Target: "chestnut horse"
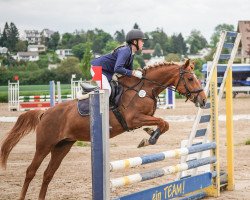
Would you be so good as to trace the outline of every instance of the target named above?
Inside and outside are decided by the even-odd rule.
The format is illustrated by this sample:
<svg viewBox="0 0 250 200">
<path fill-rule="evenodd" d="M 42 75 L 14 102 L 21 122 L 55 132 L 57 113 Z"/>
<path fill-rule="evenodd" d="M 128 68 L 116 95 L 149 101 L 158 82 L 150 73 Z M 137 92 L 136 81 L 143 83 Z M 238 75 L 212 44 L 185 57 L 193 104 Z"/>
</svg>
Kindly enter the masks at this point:
<svg viewBox="0 0 250 200">
<path fill-rule="evenodd" d="M 6 136 L 2 143 L 0 154 L 0 163 L 3 168 L 6 168 L 8 156 L 13 148 L 19 141 L 23 137 L 33 130 L 36 130 L 36 151 L 33 159 L 26 172 L 26 176 L 19 199 L 24 199 L 29 185 L 35 175 L 37 170 L 46 156 L 51 152 L 51 158 L 46 170 L 45 170 L 39 196 L 40 200 L 45 199 L 46 192 L 49 184 L 52 179 L 54 174 L 60 165 L 63 159 L 70 150 L 72 146 L 77 140 L 86 141 L 90 141 L 90 125 L 89 116 L 82 117 L 78 114 L 77 105 L 77 100 L 71 100 L 57 105 L 45 111 L 37 110 L 28 111 L 20 115 L 15 125 Z M 166 88 L 170 86 L 175 86 L 176 90 L 183 95 L 196 104 L 196 106 L 204 107 L 206 102 L 206 96 L 200 84 L 193 71 L 195 66 L 188 60 L 182 65 L 171 63 L 163 63 L 154 65 L 143 69 L 143 78 L 139 79 L 135 77 L 122 76 L 117 80 L 124 88 L 118 107 L 130 130 L 145 126 L 157 126 L 161 134 L 166 132 L 169 128 L 169 123 L 160 118 L 154 117 L 157 101 L 157 96 Z M 111 110 L 110 110 L 110 138 L 125 132 L 125 131 Z M 138 95 L 143 89 L 146 96 Z"/>
</svg>

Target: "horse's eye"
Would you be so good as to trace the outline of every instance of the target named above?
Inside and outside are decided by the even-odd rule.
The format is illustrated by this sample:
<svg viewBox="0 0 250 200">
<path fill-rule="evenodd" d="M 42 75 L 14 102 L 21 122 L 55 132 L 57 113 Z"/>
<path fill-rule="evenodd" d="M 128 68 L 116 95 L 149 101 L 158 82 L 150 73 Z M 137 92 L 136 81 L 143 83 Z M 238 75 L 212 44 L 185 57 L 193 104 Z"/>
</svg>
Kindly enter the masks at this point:
<svg viewBox="0 0 250 200">
<path fill-rule="evenodd" d="M 193 81 L 193 77 L 189 77 L 188 79 L 189 81 Z"/>
</svg>

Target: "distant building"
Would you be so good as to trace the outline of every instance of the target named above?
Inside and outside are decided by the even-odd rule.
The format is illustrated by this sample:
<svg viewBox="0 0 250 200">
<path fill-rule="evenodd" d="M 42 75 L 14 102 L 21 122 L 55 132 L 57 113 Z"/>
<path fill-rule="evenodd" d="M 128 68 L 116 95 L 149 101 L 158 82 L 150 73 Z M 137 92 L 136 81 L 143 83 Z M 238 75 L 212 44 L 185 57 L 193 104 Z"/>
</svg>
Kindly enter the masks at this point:
<svg viewBox="0 0 250 200">
<path fill-rule="evenodd" d="M 51 30 L 47 29 L 43 29 L 41 32 L 37 30 L 25 30 L 24 33 L 23 39 L 29 42 L 27 43 L 30 44 L 38 44 L 38 45 L 44 42 L 44 38 L 51 38 L 51 34 L 52 36 L 55 32 Z"/>
<path fill-rule="evenodd" d="M 39 56 L 38 52 L 18 52 L 16 58 L 18 61 L 37 61 L 39 60 Z"/>
<path fill-rule="evenodd" d="M 28 45 L 28 52 L 38 52 L 39 53 L 47 51 L 46 50 L 46 49 L 45 45 Z"/>
<path fill-rule="evenodd" d="M 240 51 L 241 62 L 244 63 L 250 63 L 250 21 L 239 21 L 237 31 L 242 34 L 240 45 L 239 47 Z"/>
<path fill-rule="evenodd" d="M 70 56 L 73 56 L 72 50 L 70 49 L 60 49 L 56 50 L 56 52 L 57 56 L 58 54 L 58 58 L 62 60 Z"/>
<path fill-rule="evenodd" d="M 202 59 L 206 56 L 208 56 L 211 51 L 211 48 L 204 48 L 200 50 L 199 50 L 197 54 L 188 54 L 188 58 L 193 59 L 201 58 Z"/>
<path fill-rule="evenodd" d="M 24 39 L 28 41 L 28 44 L 40 44 L 41 40 L 41 36 L 39 31 L 37 30 L 25 30 L 24 33 L 25 33 L 24 35 Z"/>
<path fill-rule="evenodd" d="M 41 32 L 41 37 L 50 38 L 51 38 L 51 36 L 56 32 L 48 29 L 43 29 Z"/>
<path fill-rule="evenodd" d="M 7 54 L 8 50 L 6 47 L 0 47 L 0 54 Z"/>
</svg>

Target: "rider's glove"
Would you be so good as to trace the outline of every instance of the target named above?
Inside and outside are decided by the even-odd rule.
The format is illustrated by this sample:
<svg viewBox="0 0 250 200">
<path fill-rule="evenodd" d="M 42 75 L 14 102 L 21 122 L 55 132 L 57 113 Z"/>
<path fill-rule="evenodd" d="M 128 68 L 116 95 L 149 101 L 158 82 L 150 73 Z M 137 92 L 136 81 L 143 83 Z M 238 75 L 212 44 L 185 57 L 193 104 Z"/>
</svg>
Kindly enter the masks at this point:
<svg viewBox="0 0 250 200">
<path fill-rule="evenodd" d="M 141 71 L 137 70 L 133 70 L 132 73 L 132 75 L 140 79 L 141 79 L 143 74 L 142 73 Z"/>
</svg>

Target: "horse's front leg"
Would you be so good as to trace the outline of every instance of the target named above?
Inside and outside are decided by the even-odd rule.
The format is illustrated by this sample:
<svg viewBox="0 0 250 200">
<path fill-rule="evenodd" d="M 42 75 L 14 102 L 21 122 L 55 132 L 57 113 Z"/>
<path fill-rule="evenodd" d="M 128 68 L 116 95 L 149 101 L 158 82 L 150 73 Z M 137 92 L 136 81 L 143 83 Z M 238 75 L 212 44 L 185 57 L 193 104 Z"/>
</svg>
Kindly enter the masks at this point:
<svg viewBox="0 0 250 200">
<path fill-rule="evenodd" d="M 148 139 L 143 139 L 139 145 L 138 144 L 138 148 L 150 145 L 154 145 L 157 141 L 160 135 L 164 133 L 169 129 L 169 123 L 160 118 L 158 118 L 151 116 L 143 115 L 143 116 L 136 118 L 136 122 L 139 122 L 140 124 L 140 126 L 152 126 L 157 125 L 157 129 L 151 133 L 151 137 Z"/>
</svg>

